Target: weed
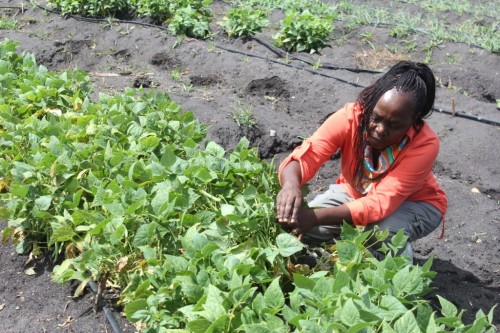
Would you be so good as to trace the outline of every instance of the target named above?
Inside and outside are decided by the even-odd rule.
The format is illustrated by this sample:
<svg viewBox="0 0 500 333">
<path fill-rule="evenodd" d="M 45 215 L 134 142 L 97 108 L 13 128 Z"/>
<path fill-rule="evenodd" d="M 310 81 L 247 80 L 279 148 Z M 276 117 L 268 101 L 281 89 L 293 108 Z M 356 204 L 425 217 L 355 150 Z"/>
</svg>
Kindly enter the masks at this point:
<svg viewBox="0 0 500 333">
<path fill-rule="evenodd" d="M 41 40 L 48 40 L 50 36 L 50 32 L 39 29 L 35 29 L 29 32 L 28 33 L 29 36 L 38 38 Z"/>
<path fill-rule="evenodd" d="M 4 29 L 5 30 L 13 30 L 17 29 L 18 25 L 17 21 L 13 20 L 9 18 L 5 17 L 1 16 L 3 17 L 0 17 L 0 30 Z"/>
<path fill-rule="evenodd" d="M 176 69 L 175 69 L 170 72 L 170 76 L 174 82 L 179 82 L 181 79 L 182 74 L 180 70 Z"/>
<path fill-rule="evenodd" d="M 182 91 L 186 93 L 191 93 L 195 91 L 193 90 L 195 90 L 193 85 L 191 84 L 183 84 L 182 87 Z"/>
<path fill-rule="evenodd" d="M 457 54 L 447 54 L 447 62 L 450 64 L 454 64 L 458 62 L 459 60 L 459 55 Z"/>
<path fill-rule="evenodd" d="M 321 64 L 321 60 L 319 57 L 318 59 L 315 63 L 314 62 L 312 66 L 313 70 L 318 70 L 320 68 Z"/>
<path fill-rule="evenodd" d="M 242 102 L 238 101 L 238 105 L 236 106 L 232 116 L 234 120 L 235 120 L 239 127 L 245 127 L 247 128 L 254 127 L 257 123 L 253 113 L 252 107 L 244 105 Z"/>
</svg>

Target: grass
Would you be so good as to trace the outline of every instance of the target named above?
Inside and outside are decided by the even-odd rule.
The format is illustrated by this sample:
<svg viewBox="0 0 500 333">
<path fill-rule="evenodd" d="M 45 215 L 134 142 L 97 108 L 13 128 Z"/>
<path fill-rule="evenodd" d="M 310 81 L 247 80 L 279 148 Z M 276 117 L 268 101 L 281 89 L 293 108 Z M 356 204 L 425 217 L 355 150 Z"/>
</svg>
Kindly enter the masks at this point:
<svg viewBox="0 0 500 333">
<path fill-rule="evenodd" d="M 0 16 L 0 30 L 14 30 L 18 28 L 18 26 L 17 21 L 11 19 L 7 17 L 2 16 L 1 18 Z"/>
<path fill-rule="evenodd" d="M 251 106 L 244 105 L 241 101 L 238 101 L 237 106 L 235 106 L 235 109 L 232 115 L 233 119 L 235 120 L 239 127 L 244 127 L 248 128 L 253 127 L 257 124 L 256 120 L 254 116 L 253 110 Z"/>
</svg>

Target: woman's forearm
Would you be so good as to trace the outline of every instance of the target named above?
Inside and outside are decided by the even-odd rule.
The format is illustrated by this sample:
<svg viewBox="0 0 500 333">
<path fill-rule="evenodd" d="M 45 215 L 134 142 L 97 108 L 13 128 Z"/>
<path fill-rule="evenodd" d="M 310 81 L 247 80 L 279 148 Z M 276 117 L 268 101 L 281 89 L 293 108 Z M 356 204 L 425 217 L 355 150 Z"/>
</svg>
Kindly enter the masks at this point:
<svg viewBox="0 0 500 333">
<path fill-rule="evenodd" d="M 350 224 L 352 224 L 352 219 L 350 211 L 346 205 L 342 205 L 338 206 L 322 208 L 316 208 L 312 210 L 314 210 L 314 214 L 316 218 L 315 225 L 341 225 L 345 221 Z"/>
<path fill-rule="evenodd" d="M 302 180 L 300 164 L 298 161 L 292 160 L 289 164 L 284 167 L 279 176 L 280 178 L 280 183 L 282 187 L 282 188 L 286 186 L 301 186 L 301 180 Z"/>
</svg>

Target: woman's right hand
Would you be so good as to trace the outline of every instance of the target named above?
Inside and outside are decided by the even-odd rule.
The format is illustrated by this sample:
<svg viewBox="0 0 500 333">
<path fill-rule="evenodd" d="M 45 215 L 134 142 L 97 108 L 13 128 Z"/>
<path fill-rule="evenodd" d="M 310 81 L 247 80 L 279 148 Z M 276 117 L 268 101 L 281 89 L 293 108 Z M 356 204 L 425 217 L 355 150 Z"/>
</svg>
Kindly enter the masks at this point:
<svg viewBox="0 0 500 333">
<path fill-rule="evenodd" d="M 290 224 L 296 224 L 298 220 L 298 214 L 303 202 L 303 196 L 300 184 L 285 184 L 277 196 L 276 205 L 276 216 L 280 224 L 283 228 L 288 229 L 291 227 Z"/>
</svg>

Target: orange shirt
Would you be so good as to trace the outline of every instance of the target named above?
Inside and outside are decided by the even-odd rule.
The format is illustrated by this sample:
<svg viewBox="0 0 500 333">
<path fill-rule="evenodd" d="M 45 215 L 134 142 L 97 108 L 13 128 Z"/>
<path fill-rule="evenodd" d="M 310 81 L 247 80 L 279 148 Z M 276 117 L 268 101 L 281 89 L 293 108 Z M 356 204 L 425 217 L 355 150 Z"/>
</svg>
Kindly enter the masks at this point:
<svg viewBox="0 0 500 333">
<path fill-rule="evenodd" d="M 405 201 L 424 201 L 430 203 L 440 210 L 444 217 L 447 206 L 446 194 L 439 186 L 432 172 L 433 165 L 439 152 L 439 139 L 428 125 L 424 124 L 421 130 L 417 133 L 412 126 L 407 133 L 410 140 L 386 173 L 379 180 L 374 182 L 369 192 L 365 196 L 358 192 L 354 183 L 354 163 L 356 159 L 354 150 L 355 130 L 358 125 L 359 108 L 354 108 L 354 103 L 349 103 L 328 118 L 311 137 L 307 139 L 288 156 L 281 164 L 279 168 L 279 173 L 290 161 L 295 160 L 299 162 L 302 176 L 302 184 L 308 182 L 325 162 L 339 149 L 341 157 L 341 172 L 336 182 L 343 185 L 346 191 L 354 200 L 346 204 L 350 211 L 354 225 L 364 226 L 370 223 L 379 221 L 389 216 Z"/>
</svg>

